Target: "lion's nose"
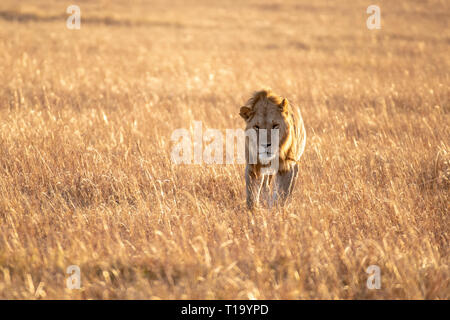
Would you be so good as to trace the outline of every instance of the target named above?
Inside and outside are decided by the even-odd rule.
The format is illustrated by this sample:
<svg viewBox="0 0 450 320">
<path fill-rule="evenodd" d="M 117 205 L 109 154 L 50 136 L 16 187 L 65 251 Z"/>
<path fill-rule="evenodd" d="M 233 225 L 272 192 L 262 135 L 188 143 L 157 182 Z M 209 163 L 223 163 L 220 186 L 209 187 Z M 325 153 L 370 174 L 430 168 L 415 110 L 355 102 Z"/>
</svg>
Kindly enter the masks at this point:
<svg viewBox="0 0 450 320">
<path fill-rule="evenodd" d="M 259 148 L 259 153 L 265 153 L 270 152 L 270 144 L 261 144 Z"/>
</svg>

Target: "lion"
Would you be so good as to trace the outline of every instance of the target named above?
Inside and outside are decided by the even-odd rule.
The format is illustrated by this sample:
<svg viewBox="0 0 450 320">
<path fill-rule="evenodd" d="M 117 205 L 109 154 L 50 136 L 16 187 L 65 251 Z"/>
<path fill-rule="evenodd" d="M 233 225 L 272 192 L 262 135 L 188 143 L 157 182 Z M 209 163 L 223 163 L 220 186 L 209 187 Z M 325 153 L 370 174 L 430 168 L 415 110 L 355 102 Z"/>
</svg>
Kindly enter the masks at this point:
<svg viewBox="0 0 450 320">
<path fill-rule="evenodd" d="M 284 206 L 287 200 L 292 193 L 298 176 L 299 161 L 304 151 L 306 143 L 306 133 L 299 107 L 295 110 L 286 99 L 277 95 L 268 88 L 254 93 L 244 106 L 240 107 L 240 116 L 246 121 L 246 133 L 250 130 L 254 130 L 256 141 L 251 141 L 247 138 L 245 147 L 246 155 L 246 162 L 245 175 L 247 208 L 252 209 L 260 203 L 260 199 L 270 207 L 274 205 Z M 253 156 L 257 161 L 250 161 Z"/>
</svg>

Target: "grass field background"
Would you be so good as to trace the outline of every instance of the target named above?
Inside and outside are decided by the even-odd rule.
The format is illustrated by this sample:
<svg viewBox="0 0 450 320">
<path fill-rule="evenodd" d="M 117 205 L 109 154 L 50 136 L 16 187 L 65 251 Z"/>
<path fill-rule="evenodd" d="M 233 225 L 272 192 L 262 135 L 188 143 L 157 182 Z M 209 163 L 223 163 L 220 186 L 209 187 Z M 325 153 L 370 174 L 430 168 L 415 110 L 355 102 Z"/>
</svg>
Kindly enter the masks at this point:
<svg viewBox="0 0 450 320">
<path fill-rule="evenodd" d="M 1 0 L 0 7 L 0 298 L 5 299 L 116 299 L 448 299 L 450 294 L 449 272 L 450 108 L 450 7 L 448 1 L 240 1 L 132 1 L 30 1 Z M 239 108 L 253 91 L 267 86 L 302 108 L 308 139 L 300 167 L 299 181 L 291 202 L 285 209 L 246 211 L 243 165 L 176 165 L 170 161 L 172 131 L 178 128 L 191 129 L 193 121 L 202 121 L 204 128 L 244 128 L 244 121 L 238 116 Z M 381 30 L 366 29 L 366 8 L 373 3 L 381 7 Z M 81 30 L 66 29 L 67 7 L 73 3 L 81 7 Z M 81 290 L 66 289 L 66 268 L 77 264 L 81 270 Z M 368 265 L 378 265 L 381 270 L 381 290 L 369 290 L 366 285 Z"/>
</svg>

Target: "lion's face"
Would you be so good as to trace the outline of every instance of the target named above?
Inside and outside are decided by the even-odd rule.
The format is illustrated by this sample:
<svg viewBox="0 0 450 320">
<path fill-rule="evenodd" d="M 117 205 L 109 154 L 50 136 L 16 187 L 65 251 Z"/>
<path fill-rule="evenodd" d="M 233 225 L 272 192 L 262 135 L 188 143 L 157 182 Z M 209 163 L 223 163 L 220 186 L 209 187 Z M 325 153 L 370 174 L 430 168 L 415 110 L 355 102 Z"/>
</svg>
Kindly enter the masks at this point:
<svg viewBox="0 0 450 320">
<path fill-rule="evenodd" d="M 287 109 L 289 104 L 286 99 L 279 101 L 275 99 L 261 98 L 249 105 L 242 107 L 240 113 L 246 122 L 246 130 L 255 129 L 257 140 L 257 151 L 253 150 L 249 145 L 249 151 L 257 152 L 258 156 L 258 163 L 262 165 L 267 165 L 276 157 L 283 158 L 283 154 L 279 149 L 286 141 L 289 134 L 290 126 Z"/>
</svg>

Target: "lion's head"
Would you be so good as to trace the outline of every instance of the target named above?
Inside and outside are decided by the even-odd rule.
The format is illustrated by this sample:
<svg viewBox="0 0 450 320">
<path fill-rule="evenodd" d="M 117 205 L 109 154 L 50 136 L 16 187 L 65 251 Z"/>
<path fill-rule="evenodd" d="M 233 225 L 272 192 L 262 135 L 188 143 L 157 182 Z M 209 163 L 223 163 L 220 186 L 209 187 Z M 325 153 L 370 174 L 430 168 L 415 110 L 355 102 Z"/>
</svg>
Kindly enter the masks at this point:
<svg viewBox="0 0 450 320">
<path fill-rule="evenodd" d="M 263 90 L 255 92 L 245 105 L 240 108 L 240 115 L 246 122 L 246 130 L 252 129 L 256 130 L 257 140 L 258 163 L 262 165 L 267 165 L 274 157 L 279 156 L 279 161 L 283 161 L 286 157 L 286 153 L 292 143 L 292 132 L 293 120 L 290 113 L 290 107 L 288 101 L 275 94 L 270 90 Z M 276 141 L 272 141 L 273 135 L 273 130 L 278 130 L 278 148 L 275 148 Z"/>
</svg>

